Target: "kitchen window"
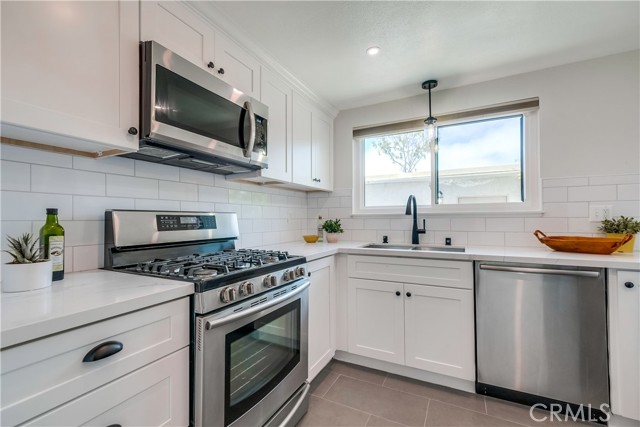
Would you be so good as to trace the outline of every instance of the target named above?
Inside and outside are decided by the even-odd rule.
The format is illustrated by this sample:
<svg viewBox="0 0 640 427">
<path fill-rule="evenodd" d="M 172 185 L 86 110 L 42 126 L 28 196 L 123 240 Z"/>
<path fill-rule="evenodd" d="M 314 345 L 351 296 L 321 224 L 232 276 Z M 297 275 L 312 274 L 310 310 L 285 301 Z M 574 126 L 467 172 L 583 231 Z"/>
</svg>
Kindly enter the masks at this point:
<svg viewBox="0 0 640 427">
<path fill-rule="evenodd" d="M 430 147 L 423 134 L 422 119 L 354 130 L 355 149 L 354 198 L 354 214 L 402 214 L 409 194 L 415 195 L 422 213 L 490 213 L 531 212 L 540 210 L 537 116 L 538 99 L 446 115 L 438 117 L 437 139 L 435 145 Z"/>
</svg>

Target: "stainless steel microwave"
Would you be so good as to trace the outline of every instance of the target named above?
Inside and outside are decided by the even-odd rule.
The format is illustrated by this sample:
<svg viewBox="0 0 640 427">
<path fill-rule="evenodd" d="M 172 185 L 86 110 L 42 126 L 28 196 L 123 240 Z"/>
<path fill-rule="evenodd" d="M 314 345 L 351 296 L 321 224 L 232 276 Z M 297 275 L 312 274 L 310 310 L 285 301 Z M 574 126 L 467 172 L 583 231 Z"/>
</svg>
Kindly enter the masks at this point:
<svg viewBox="0 0 640 427">
<path fill-rule="evenodd" d="M 153 41 L 141 42 L 141 75 L 140 148 L 138 152 L 124 155 L 137 159 L 223 174 L 240 173 L 268 167 L 267 147 L 268 107 L 207 72 L 199 67 Z"/>
</svg>

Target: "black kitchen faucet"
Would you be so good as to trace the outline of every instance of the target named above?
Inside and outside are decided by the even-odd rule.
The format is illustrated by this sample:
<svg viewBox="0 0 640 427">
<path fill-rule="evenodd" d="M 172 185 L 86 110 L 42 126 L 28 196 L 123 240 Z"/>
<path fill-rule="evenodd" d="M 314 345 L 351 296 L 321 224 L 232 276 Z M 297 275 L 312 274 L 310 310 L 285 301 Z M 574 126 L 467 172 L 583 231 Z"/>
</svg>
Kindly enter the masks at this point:
<svg viewBox="0 0 640 427">
<path fill-rule="evenodd" d="M 417 223 L 417 206 L 416 199 L 414 195 L 410 195 L 407 201 L 405 215 L 413 215 L 412 238 L 412 244 L 419 244 L 419 234 L 426 234 L 426 219 L 423 218 L 423 228 L 419 230 Z"/>
</svg>

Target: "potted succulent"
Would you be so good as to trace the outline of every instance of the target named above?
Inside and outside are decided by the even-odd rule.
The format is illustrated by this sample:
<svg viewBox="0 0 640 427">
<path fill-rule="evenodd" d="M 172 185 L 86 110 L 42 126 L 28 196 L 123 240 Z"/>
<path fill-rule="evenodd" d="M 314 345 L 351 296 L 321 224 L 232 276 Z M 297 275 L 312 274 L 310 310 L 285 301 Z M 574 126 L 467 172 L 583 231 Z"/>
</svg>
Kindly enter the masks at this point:
<svg viewBox="0 0 640 427">
<path fill-rule="evenodd" d="M 50 286 L 52 281 L 52 261 L 40 258 L 40 250 L 38 244 L 38 239 L 29 233 L 25 233 L 17 238 L 7 237 L 9 248 L 6 252 L 13 258 L 12 262 L 3 264 L 2 269 L 2 282 L 1 286 L 2 292 L 18 292 L 38 289 Z"/>
<path fill-rule="evenodd" d="M 628 242 L 620 247 L 617 252 L 633 252 L 634 248 L 635 236 L 640 230 L 640 221 L 630 217 L 621 216 L 617 218 L 607 219 L 602 220 L 599 229 L 601 231 L 607 233 L 608 237 L 620 237 L 625 234 L 632 234 L 633 238 Z"/>
<path fill-rule="evenodd" d="M 339 234 L 343 233 L 344 231 L 341 226 L 340 219 L 333 220 L 329 219 L 324 222 L 321 228 L 327 233 L 326 236 L 328 243 L 337 243 Z"/>
</svg>

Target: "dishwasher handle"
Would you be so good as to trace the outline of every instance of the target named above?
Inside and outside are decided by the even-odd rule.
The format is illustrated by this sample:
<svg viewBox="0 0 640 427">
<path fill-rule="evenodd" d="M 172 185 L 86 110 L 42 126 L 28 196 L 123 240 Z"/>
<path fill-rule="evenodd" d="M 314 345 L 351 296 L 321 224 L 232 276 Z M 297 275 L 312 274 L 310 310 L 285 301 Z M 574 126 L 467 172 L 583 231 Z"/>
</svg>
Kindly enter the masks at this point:
<svg viewBox="0 0 640 427">
<path fill-rule="evenodd" d="M 479 267 L 482 270 L 502 271 L 519 273 L 542 274 L 551 274 L 567 276 L 573 276 L 595 278 L 600 277 L 600 272 L 596 271 L 569 270 L 526 267 L 517 267 L 498 265 L 484 264 L 480 264 Z"/>
</svg>

